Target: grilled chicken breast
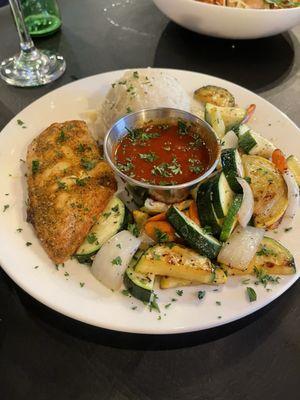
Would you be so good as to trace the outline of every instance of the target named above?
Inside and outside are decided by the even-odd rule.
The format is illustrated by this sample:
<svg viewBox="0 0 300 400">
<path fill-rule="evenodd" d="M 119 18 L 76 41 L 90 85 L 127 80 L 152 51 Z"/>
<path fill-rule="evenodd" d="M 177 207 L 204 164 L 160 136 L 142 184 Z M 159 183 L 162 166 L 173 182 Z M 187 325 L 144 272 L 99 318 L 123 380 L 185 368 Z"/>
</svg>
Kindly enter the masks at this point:
<svg viewBox="0 0 300 400">
<path fill-rule="evenodd" d="M 27 155 L 29 204 L 27 212 L 27 218 L 34 226 L 36 233 L 49 257 L 56 263 L 61 263 L 67 260 L 76 250 L 83 241 L 100 214 L 106 206 L 117 186 L 113 172 L 106 162 L 102 158 L 98 146 L 89 133 L 85 122 L 76 120 L 60 123 L 54 123 L 40 134 L 29 146 Z"/>
</svg>

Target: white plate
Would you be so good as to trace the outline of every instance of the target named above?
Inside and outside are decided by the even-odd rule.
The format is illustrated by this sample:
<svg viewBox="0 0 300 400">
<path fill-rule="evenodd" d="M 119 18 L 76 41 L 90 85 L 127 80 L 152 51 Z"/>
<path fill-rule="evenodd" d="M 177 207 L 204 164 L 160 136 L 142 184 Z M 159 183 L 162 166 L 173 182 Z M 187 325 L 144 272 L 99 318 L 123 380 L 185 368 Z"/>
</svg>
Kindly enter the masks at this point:
<svg viewBox="0 0 300 400">
<path fill-rule="evenodd" d="M 216 292 L 214 287 L 183 288 L 183 296 L 179 297 L 174 289 L 158 292 L 161 309 L 161 320 L 155 311 L 151 312 L 141 303 L 120 293 L 112 293 L 95 280 L 86 266 L 81 265 L 74 261 L 69 261 L 57 271 L 43 250 L 30 225 L 26 223 L 26 187 L 24 163 L 19 159 L 25 159 L 27 147 L 34 137 L 53 122 L 82 118 L 84 110 L 99 104 L 114 80 L 121 76 L 124 71 L 116 71 L 94 76 L 71 83 L 48 94 L 33 103 L 16 116 L 3 130 L 0 135 L 0 180 L 1 184 L 0 205 L 0 263 L 9 276 L 23 289 L 36 299 L 55 310 L 72 318 L 100 327 L 127 332 L 160 334 L 169 333 L 189 332 L 214 327 L 241 318 L 259 309 L 272 301 L 288 289 L 297 279 L 299 274 L 283 277 L 278 285 L 270 286 L 271 291 L 267 291 L 261 286 L 255 287 L 258 299 L 250 304 L 247 298 L 245 285 L 241 284 L 242 278 L 230 278 L 227 284 Z M 228 89 L 234 94 L 240 105 L 245 107 L 251 103 L 256 103 L 257 109 L 255 120 L 250 122 L 253 127 L 270 139 L 287 154 L 298 152 L 299 157 L 300 137 L 298 128 L 279 110 L 255 94 L 232 83 L 206 75 L 187 71 L 169 70 L 170 74 L 176 76 L 191 95 L 194 89 L 206 84 L 220 85 Z M 275 238 L 288 247 L 295 257 L 298 265 L 300 257 L 299 242 L 300 227 L 299 214 L 294 228 L 291 232 L 272 234 Z M 201 289 L 206 289 L 205 300 L 198 301 L 197 291 Z M 24 129 L 17 123 L 18 119 L 23 120 L 28 128 Z M 9 204 L 9 208 L 2 213 L 5 204 Z M 84 288 L 80 286 L 80 282 L 85 282 Z M 17 232 L 17 228 L 23 228 L 22 232 Z M 26 242 L 31 242 L 32 246 L 26 246 Z M 172 303 L 167 309 L 163 306 Z M 172 302 L 172 297 L 178 301 Z"/>
</svg>

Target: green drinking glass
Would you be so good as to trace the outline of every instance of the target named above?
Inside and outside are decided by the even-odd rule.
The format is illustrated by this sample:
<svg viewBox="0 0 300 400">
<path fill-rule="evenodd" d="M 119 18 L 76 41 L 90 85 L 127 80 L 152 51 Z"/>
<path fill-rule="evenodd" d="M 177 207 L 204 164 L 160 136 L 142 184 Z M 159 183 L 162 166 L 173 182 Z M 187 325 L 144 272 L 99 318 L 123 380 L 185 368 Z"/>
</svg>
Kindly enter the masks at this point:
<svg viewBox="0 0 300 400">
<path fill-rule="evenodd" d="M 24 17 L 25 23 L 31 36 L 44 36 L 52 34 L 56 32 L 60 27 L 62 22 L 59 9 L 56 0 L 21 0 L 21 4 Z"/>
</svg>

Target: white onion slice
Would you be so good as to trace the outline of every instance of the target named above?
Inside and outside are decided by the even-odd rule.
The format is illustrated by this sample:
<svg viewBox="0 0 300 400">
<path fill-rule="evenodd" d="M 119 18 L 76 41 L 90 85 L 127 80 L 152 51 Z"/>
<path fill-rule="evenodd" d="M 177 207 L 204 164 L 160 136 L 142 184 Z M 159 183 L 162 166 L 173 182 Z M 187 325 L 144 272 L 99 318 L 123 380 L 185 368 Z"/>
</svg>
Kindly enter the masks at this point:
<svg viewBox="0 0 300 400">
<path fill-rule="evenodd" d="M 253 214 L 254 206 L 254 199 L 252 190 L 250 186 L 246 180 L 241 178 L 236 177 L 237 180 L 242 187 L 243 191 L 243 198 L 241 206 L 238 212 L 238 220 L 241 226 L 246 227 L 250 220 Z"/>
<path fill-rule="evenodd" d="M 119 290 L 122 284 L 124 273 L 132 257 L 138 248 L 141 242 L 141 240 L 132 235 L 129 231 L 123 230 L 115 235 L 103 245 L 97 254 L 92 265 L 91 270 L 92 274 L 107 287 L 114 290 Z"/>
<path fill-rule="evenodd" d="M 248 265 L 254 256 L 264 235 L 264 229 L 260 228 L 256 228 L 251 226 L 244 228 L 238 225 L 230 237 L 225 243 L 222 248 L 218 256 L 218 262 L 222 263 L 230 267 L 239 269 L 243 270 L 247 268 Z"/>
<path fill-rule="evenodd" d="M 282 175 L 286 183 L 288 190 L 288 205 L 281 223 L 280 226 L 282 228 L 288 228 L 292 227 L 299 203 L 299 188 L 295 179 L 291 171 L 290 170 L 286 170 Z"/>
<path fill-rule="evenodd" d="M 238 146 L 238 138 L 234 131 L 230 130 L 225 135 L 222 140 L 222 149 L 233 148 L 237 148 Z"/>
</svg>

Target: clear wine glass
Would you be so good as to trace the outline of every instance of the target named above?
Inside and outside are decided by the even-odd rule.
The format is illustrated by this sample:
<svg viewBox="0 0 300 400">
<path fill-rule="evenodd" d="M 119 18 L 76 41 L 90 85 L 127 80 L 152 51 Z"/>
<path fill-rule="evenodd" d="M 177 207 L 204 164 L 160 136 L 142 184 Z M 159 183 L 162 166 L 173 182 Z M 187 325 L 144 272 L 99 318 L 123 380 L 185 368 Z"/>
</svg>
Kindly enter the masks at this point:
<svg viewBox="0 0 300 400">
<path fill-rule="evenodd" d="M 47 50 L 39 50 L 35 47 L 26 27 L 23 16 L 21 7 L 20 0 L 9 0 L 20 40 L 20 53 L 1 62 L 0 67 L 0 77 L 9 84 L 21 87 L 28 87 L 44 85 L 57 79 L 64 73 L 66 66 L 65 61 L 63 57 Z"/>
</svg>

